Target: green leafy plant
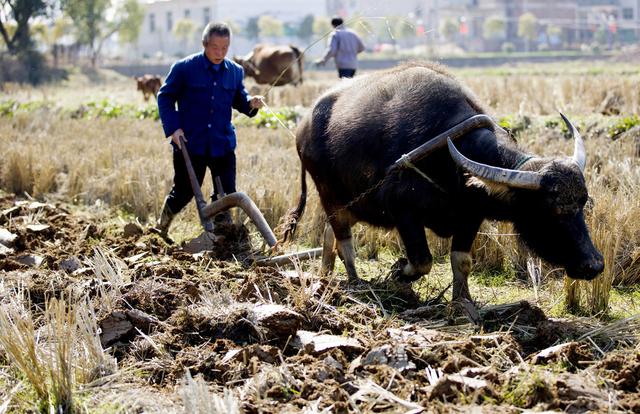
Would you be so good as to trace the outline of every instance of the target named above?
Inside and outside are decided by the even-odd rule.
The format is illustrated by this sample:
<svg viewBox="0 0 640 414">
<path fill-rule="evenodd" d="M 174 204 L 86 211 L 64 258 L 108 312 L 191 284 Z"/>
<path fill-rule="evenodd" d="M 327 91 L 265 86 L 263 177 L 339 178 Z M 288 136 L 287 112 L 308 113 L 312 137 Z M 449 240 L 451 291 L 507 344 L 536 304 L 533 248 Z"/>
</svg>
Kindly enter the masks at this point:
<svg viewBox="0 0 640 414">
<path fill-rule="evenodd" d="M 640 118 L 635 115 L 631 115 L 633 116 L 624 117 L 617 120 L 614 124 L 609 127 L 608 132 L 608 136 L 613 139 L 615 139 L 621 134 L 640 124 Z"/>
<path fill-rule="evenodd" d="M 9 101 L 4 101 L 0 102 L 0 116 L 12 117 L 14 114 L 19 104 L 16 101 L 12 100 L 7 100 Z"/>
<path fill-rule="evenodd" d="M 527 129 L 531 126 L 531 120 L 528 116 L 520 115 L 507 115 L 499 119 L 498 124 L 504 129 L 515 135 Z"/>
<path fill-rule="evenodd" d="M 123 117 L 142 119 L 148 119 L 159 120 L 158 107 L 154 104 L 149 104 L 146 106 L 141 106 L 137 107 L 129 104 L 120 104 L 112 102 L 107 99 L 95 102 L 91 102 L 81 105 L 70 113 L 71 118 L 102 118 L 111 119 Z"/>
<path fill-rule="evenodd" d="M 49 104 L 43 101 L 38 101 L 20 102 L 13 100 L 9 100 L 5 101 L 0 101 L 0 116 L 13 117 L 16 113 L 21 112 L 31 112 L 43 108 L 48 108 L 51 106 Z"/>
<path fill-rule="evenodd" d="M 235 120 L 236 124 L 245 125 L 251 125 L 260 128 L 267 128 L 274 129 L 281 128 L 283 123 L 289 129 L 295 128 L 298 119 L 300 115 L 296 109 L 292 107 L 284 107 L 277 110 L 269 110 L 261 109 L 255 117 L 249 119 L 245 118 L 238 118 Z"/>
</svg>

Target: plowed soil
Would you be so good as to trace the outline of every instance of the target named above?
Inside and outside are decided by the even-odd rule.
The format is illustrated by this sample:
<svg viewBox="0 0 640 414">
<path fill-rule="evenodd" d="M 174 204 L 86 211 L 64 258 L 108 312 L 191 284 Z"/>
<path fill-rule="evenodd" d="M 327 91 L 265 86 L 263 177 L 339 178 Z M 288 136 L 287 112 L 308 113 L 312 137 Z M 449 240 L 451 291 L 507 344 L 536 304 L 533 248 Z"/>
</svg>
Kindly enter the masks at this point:
<svg viewBox="0 0 640 414">
<path fill-rule="evenodd" d="M 605 338 L 575 341 L 592 327 L 570 321 L 549 319 L 541 309 L 524 302 L 480 309 L 484 324 L 476 327 L 442 298 L 423 301 L 408 286 L 387 282 L 364 282 L 349 285 L 342 275 L 324 280 L 310 272 L 259 267 L 252 264 L 253 248 L 242 225 L 231 225 L 217 231 L 220 237 L 211 251 L 193 254 L 134 223 L 123 226 L 60 204 L 43 204 L 7 195 L 0 197 L 0 227 L 16 236 L 0 257 L 0 284 L 25 288 L 33 308 L 42 307 L 51 297 L 92 298 L 99 323 L 102 346 L 117 358 L 119 368 L 135 367 L 137 375 L 130 381 L 172 390 L 189 371 L 193 377 L 200 376 L 215 390 L 233 389 L 245 413 L 296 412 L 309 407 L 332 412 L 465 412 L 477 405 L 490 412 L 520 412 L 525 409 L 577 412 L 640 412 L 640 352 Z"/>
</svg>

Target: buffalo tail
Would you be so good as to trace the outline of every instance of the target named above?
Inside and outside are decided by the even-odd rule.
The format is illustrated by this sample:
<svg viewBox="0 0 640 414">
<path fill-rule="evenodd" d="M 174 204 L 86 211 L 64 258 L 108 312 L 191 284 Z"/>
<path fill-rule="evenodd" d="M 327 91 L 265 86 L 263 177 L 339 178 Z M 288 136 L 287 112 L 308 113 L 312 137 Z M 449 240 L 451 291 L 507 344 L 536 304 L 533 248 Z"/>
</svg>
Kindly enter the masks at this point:
<svg viewBox="0 0 640 414">
<path fill-rule="evenodd" d="M 301 192 L 299 197 L 297 206 L 294 208 L 289 210 L 282 220 L 281 229 L 282 227 L 282 238 L 278 243 L 283 243 L 293 238 L 297 227 L 298 222 L 303 215 L 306 204 L 307 193 L 306 176 L 306 171 L 303 165 L 301 168 Z"/>
</svg>

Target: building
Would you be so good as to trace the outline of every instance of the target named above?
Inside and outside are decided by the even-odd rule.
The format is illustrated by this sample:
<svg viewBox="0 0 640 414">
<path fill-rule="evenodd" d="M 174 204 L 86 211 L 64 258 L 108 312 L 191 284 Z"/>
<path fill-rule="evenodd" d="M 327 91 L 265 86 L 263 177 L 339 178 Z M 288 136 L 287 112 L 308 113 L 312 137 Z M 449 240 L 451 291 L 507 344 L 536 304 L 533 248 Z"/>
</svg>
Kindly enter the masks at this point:
<svg viewBox="0 0 640 414">
<path fill-rule="evenodd" d="M 145 15 L 137 45 L 138 57 L 148 58 L 155 57 L 167 59 L 184 56 L 201 50 L 201 38 L 202 30 L 208 22 L 220 20 L 230 22 L 237 32 L 232 43 L 229 54 L 243 55 L 252 49 L 255 42 L 243 37 L 242 30 L 250 19 L 265 15 L 269 15 L 285 23 L 298 24 L 309 14 L 323 16 L 327 14 L 326 0 L 266 0 L 259 2 L 252 0 L 155 0 L 144 3 Z M 174 32 L 176 24 L 185 24 L 181 20 L 191 20 L 191 30 L 184 30 L 189 35 L 179 39 Z M 290 43 L 292 39 L 281 39 Z"/>
<path fill-rule="evenodd" d="M 454 22 L 460 29 L 456 41 L 469 50 L 498 50 L 501 44 L 510 43 L 519 49 L 526 49 L 529 45 L 518 34 L 519 18 L 526 13 L 532 13 L 536 19 L 537 38 L 532 42 L 531 48 L 556 48 L 575 47 L 581 44 L 607 40 L 610 47 L 613 42 L 633 42 L 640 38 L 639 0 L 424 0 L 425 19 L 429 27 L 439 28 L 447 21 Z M 504 22 L 504 34 L 493 39 L 487 39 L 484 33 L 485 22 L 489 19 L 497 19 Z"/>
<path fill-rule="evenodd" d="M 221 19 L 231 19 L 242 25 L 252 18 L 268 15 L 286 23 L 298 23 L 304 19 L 304 17 L 310 14 L 316 16 L 327 16 L 327 0 L 265 0 L 261 1 L 251 0 L 218 0 L 218 12 Z"/>
<path fill-rule="evenodd" d="M 293 36 L 276 39 L 249 39 L 242 34 L 250 20 L 269 15 L 295 29 L 308 14 L 317 17 L 342 16 L 356 29 L 360 29 L 366 44 L 370 47 L 376 44 L 393 43 L 393 47 L 410 47 L 422 44 L 432 45 L 453 42 L 468 51 L 497 51 L 509 45 L 519 50 L 557 49 L 597 43 L 610 47 L 619 42 L 631 43 L 640 38 L 640 0 L 379 0 L 248 0 L 151 0 L 144 4 L 146 12 L 136 51 L 139 58 L 161 56 L 168 60 L 200 50 L 201 32 L 207 21 L 216 20 L 232 22 L 236 32 L 229 54 L 245 55 L 259 41 L 295 44 L 303 49 L 309 46 Z M 536 38 L 526 41 L 518 35 L 519 18 L 527 12 L 536 17 Z M 175 25 L 186 18 L 192 21 L 192 31 L 188 37 L 178 38 L 174 32 Z M 486 36 L 486 27 L 489 20 L 503 21 L 503 32 Z M 404 23 L 411 28 L 402 40 L 394 35 Z M 319 41 L 307 54 L 314 56 L 321 54 L 324 43 Z M 366 31 L 363 24 L 368 22 L 382 29 L 375 33 Z M 404 22 L 394 27 L 390 26 L 391 16 Z M 445 24 L 449 29 L 449 35 L 444 37 L 442 29 Z"/>
<path fill-rule="evenodd" d="M 137 45 L 138 52 L 144 57 L 167 56 L 183 56 L 200 48 L 200 39 L 203 27 L 210 21 L 218 19 L 217 10 L 218 0 L 166 0 L 162 1 L 156 1 L 144 4 L 145 15 Z M 181 20 L 192 22 L 190 28 L 186 27 L 184 39 L 173 34 L 177 24 L 182 24 Z"/>
<path fill-rule="evenodd" d="M 605 37 L 608 43 L 613 41 L 632 42 L 640 38 L 640 19 L 638 15 L 640 7 L 640 1 L 636 0 L 577 0 L 577 6 L 576 27 L 578 39 L 584 42 L 591 41 L 600 37 Z"/>
<path fill-rule="evenodd" d="M 329 15 L 347 18 L 355 16 L 360 16 L 370 18 L 377 18 L 393 16 L 412 17 L 422 17 L 425 0 L 396 0 L 392 1 L 384 0 L 327 0 L 327 11 Z"/>
</svg>

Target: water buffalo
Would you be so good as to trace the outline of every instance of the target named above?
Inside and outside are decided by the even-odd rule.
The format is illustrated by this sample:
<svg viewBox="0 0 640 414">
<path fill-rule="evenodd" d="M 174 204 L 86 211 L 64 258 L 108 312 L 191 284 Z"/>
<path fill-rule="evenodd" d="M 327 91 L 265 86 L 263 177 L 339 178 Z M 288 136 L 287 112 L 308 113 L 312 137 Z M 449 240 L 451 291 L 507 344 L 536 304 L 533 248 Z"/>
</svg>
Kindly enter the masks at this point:
<svg viewBox="0 0 640 414">
<path fill-rule="evenodd" d="M 162 80 L 160 76 L 156 75 L 145 74 L 141 77 L 136 77 L 137 85 L 137 89 L 143 93 L 144 100 L 147 101 L 152 94 L 157 100 L 157 95 L 160 88 L 162 84 Z"/>
<path fill-rule="evenodd" d="M 433 263 L 423 228 L 428 227 L 441 237 L 452 237 L 450 258 L 453 272 L 453 300 L 471 301 L 467 281 L 472 262 L 470 250 L 483 219 L 512 221 L 523 242 L 548 262 L 563 266 L 571 278 L 592 280 L 604 269 L 603 257 L 592 243 L 582 212 L 588 197 L 583 170 L 585 166 L 585 151 L 582 139 L 568 119 L 562 117 L 576 140 L 573 157 L 541 157 L 523 152 L 491 123 L 475 125 L 468 120 L 488 118 L 472 93 L 438 65 L 416 63 L 361 77 L 340 84 L 320 97 L 299 126 L 297 132 L 297 149 L 302 165 L 302 191 L 297 208 L 292 210 L 285 238 L 294 231 L 296 222 L 303 213 L 306 200 L 306 170 L 313 178 L 330 225 L 325 230 L 323 257 L 323 272 L 332 271 L 335 260 L 335 248 L 343 261 L 350 279 L 357 279 L 351 226 L 360 221 L 387 228 L 396 228 L 402 240 L 407 257 L 397 261 L 391 274 L 404 282 L 414 281 L 430 271 Z M 437 136 L 441 146 L 401 168 L 395 162 L 411 151 Z"/>
<path fill-rule="evenodd" d="M 234 61 L 243 67 L 246 76 L 253 77 L 258 84 L 272 84 L 276 87 L 290 83 L 296 85 L 303 82 L 303 59 L 300 50 L 294 46 L 275 46 L 259 44 L 254 47 L 253 51 L 244 57 L 234 57 Z"/>
</svg>

